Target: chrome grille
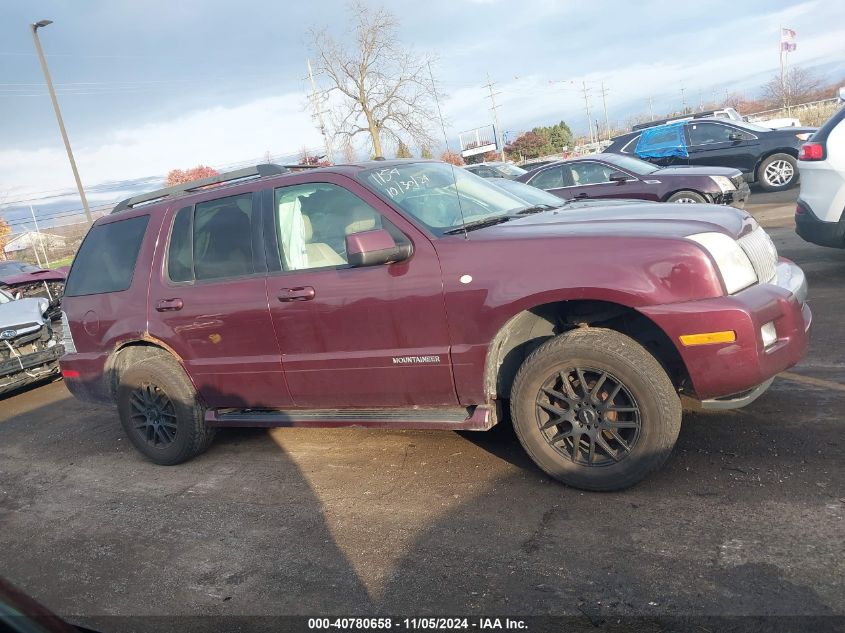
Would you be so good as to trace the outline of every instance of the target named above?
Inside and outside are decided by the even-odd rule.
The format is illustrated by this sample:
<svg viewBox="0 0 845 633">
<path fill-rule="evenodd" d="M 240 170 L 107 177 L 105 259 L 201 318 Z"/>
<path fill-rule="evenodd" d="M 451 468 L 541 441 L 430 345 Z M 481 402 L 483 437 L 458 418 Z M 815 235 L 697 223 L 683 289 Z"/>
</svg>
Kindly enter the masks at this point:
<svg viewBox="0 0 845 633">
<path fill-rule="evenodd" d="M 771 283 L 775 280 L 778 257 L 775 245 L 763 228 L 758 226 L 754 231 L 738 240 L 739 244 L 749 258 L 760 283 Z"/>
</svg>

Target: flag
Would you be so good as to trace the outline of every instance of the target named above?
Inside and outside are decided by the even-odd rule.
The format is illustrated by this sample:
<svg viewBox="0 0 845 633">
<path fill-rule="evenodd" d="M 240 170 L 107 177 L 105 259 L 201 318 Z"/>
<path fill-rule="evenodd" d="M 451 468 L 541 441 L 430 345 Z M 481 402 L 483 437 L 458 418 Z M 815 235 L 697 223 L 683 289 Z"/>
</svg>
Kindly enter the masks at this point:
<svg viewBox="0 0 845 633">
<path fill-rule="evenodd" d="M 797 47 L 797 43 L 782 42 L 781 45 L 781 49 L 783 52 L 787 52 L 787 53 L 795 51 Z"/>
<path fill-rule="evenodd" d="M 781 28 L 781 43 L 789 42 L 795 39 L 797 33 L 793 29 L 785 28 Z"/>
</svg>

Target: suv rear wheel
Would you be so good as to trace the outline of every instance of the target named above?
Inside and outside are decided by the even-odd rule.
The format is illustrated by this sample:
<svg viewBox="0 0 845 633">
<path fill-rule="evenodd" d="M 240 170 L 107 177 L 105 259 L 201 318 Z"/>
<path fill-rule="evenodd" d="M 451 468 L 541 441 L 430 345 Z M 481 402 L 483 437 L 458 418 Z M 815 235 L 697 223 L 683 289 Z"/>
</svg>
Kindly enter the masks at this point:
<svg viewBox="0 0 845 633">
<path fill-rule="evenodd" d="M 768 157 L 761 163 L 758 169 L 757 179 L 763 189 L 767 191 L 779 191 L 787 189 L 794 185 L 798 178 L 797 163 L 795 158 L 788 154 L 782 153 L 778 153 Z"/>
<path fill-rule="evenodd" d="M 589 490 L 614 490 L 630 487 L 661 466 L 670 454 L 679 433 L 682 414 L 680 400 L 668 376 L 658 361 L 634 340 L 616 331 L 598 328 L 580 328 L 550 339 L 532 353 L 519 370 L 511 394 L 511 412 L 517 436 L 530 457 L 548 474 L 573 487 Z"/>
<path fill-rule="evenodd" d="M 131 366 L 121 374 L 117 392 L 117 404 L 122 425 L 130 440 L 137 450 L 156 464 L 171 465 L 186 461 L 206 450 L 214 437 L 215 429 L 208 427 L 204 420 L 204 408 L 199 402 L 193 386 L 178 363 L 162 355 L 153 355 Z"/>
</svg>

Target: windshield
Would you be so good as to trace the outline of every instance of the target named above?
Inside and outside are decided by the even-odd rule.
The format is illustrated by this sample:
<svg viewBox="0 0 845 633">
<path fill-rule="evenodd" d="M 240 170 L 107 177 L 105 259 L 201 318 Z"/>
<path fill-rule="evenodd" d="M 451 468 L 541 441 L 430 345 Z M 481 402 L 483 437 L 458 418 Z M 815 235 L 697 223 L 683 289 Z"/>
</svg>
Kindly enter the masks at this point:
<svg viewBox="0 0 845 633">
<path fill-rule="evenodd" d="M 29 272 L 35 272 L 41 270 L 37 267 L 23 262 L 5 261 L 7 262 L 0 262 L 0 274 L 8 275 Z"/>
<path fill-rule="evenodd" d="M 621 155 L 608 155 L 602 157 L 603 160 L 638 175 L 647 175 L 655 172 L 661 168 L 653 164 L 633 157 Z"/>
<path fill-rule="evenodd" d="M 464 169 L 456 168 L 446 163 L 423 162 L 419 163 L 405 163 L 393 166 L 364 170 L 358 176 L 367 186 L 388 199 L 409 215 L 416 219 L 436 235 L 441 236 L 463 224 L 510 214 L 526 207 L 525 202 L 484 179 Z"/>
<path fill-rule="evenodd" d="M 513 195 L 518 197 L 530 205 L 546 205 L 556 207 L 563 205 L 563 200 L 554 195 L 536 187 L 521 182 L 500 178 L 489 179 L 487 180 L 504 189 Z"/>
</svg>

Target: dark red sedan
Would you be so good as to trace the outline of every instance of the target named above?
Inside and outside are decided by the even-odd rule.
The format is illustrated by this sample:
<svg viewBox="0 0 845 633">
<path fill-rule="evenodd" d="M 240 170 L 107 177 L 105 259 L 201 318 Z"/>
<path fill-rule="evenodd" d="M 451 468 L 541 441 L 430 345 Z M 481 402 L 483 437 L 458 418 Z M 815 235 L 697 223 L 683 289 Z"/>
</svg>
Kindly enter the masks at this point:
<svg viewBox="0 0 845 633">
<path fill-rule="evenodd" d="M 517 180 L 550 192 L 563 199 L 580 198 L 629 198 L 663 202 L 724 204 L 743 209 L 750 194 L 749 187 L 738 169 L 719 167 L 689 166 L 661 167 L 633 157 L 614 154 L 595 154 L 588 156 L 555 162 L 520 176 Z"/>
</svg>

